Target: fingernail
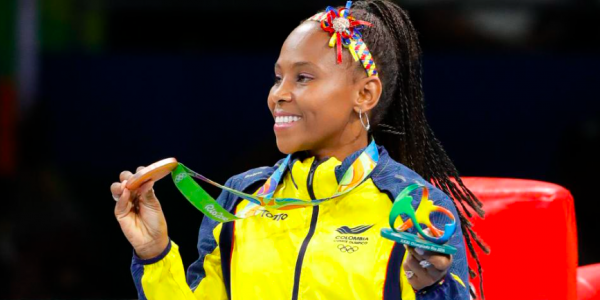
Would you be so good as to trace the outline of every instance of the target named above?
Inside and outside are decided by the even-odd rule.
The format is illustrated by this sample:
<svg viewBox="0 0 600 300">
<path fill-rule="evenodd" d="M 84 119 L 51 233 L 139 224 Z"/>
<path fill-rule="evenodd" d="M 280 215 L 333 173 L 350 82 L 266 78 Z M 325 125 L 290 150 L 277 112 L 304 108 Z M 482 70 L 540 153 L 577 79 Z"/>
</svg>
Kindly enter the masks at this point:
<svg viewBox="0 0 600 300">
<path fill-rule="evenodd" d="M 118 201 L 119 200 L 119 196 L 113 194 L 112 197 L 115 201 Z"/>
<path fill-rule="evenodd" d="M 423 249 L 419 248 L 415 248 L 415 252 L 420 255 L 424 255 L 424 253 L 425 253 Z"/>
<path fill-rule="evenodd" d="M 425 260 L 423 260 L 418 263 L 420 264 L 422 268 L 427 268 L 431 266 L 432 265 L 429 261 Z"/>
</svg>

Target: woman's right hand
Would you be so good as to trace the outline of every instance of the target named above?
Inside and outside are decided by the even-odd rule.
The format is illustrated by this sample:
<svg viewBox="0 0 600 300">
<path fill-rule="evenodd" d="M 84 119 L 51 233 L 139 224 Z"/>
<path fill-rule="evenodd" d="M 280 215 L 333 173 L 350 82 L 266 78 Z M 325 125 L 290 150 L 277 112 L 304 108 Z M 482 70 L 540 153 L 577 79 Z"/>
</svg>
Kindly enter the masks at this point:
<svg viewBox="0 0 600 300">
<path fill-rule="evenodd" d="M 113 198 L 117 201 L 114 212 L 122 230 L 126 237 L 133 247 L 136 253 L 140 258 L 145 259 L 153 258 L 161 254 L 166 248 L 169 242 L 165 217 L 160 204 L 156 197 L 153 189 L 154 181 L 150 181 L 145 183 L 136 190 L 131 191 L 126 188 L 127 181 L 133 174 L 127 170 L 120 173 L 120 181 L 116 182 L 111 185 L 111 191 Z M 141 170 L 144 167 L 139 167 L 137 171 Z"/>
</svg>

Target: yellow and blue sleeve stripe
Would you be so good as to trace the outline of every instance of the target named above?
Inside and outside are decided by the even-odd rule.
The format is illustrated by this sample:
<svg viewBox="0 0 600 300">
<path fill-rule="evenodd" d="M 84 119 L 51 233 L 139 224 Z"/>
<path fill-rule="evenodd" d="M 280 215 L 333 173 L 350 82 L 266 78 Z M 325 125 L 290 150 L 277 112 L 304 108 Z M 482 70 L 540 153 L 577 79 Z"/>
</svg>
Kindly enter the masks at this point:
<svg viewBox="0 0 600 300">
<path fill-rule="evenodd" d="M 185 273 L 177 245 L 171 240 L 165 250 L 158 256 L 154 258 L 145 260 L 140 258 L 134 253 L 131 269 L 136 288 L 137 288 L 139 299 L 196 299 L 185 280 Z"/>
</svg>

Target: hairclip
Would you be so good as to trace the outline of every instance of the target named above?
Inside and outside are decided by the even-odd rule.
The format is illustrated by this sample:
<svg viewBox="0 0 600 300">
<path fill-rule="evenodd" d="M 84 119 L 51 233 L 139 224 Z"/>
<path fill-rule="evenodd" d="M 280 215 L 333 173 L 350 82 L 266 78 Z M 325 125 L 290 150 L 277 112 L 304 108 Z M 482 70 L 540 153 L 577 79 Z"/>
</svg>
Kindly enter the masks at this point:
<svg viewBox="0 0 600 300">
<path fill-rule="evenodd" d="M 368 22 L 355 19 L 349 11 L 353 1 L 347 1 L 346 6 L 338 9 L 330 6 L 323 12 L 319 13 L 308 19 L 312 21 L 317 21 L 321 23 L 321 28 L 330 34 L 331 38 L 329 42 L 330 47 L 336 47 L 337 59 L 338 64 L 342 63 L 342 46 L 349 49 L 355 61 L 359 60 L 367 72 L 368 76 L 379 76 L 371 54 L 367 46 L 362 39 L 362 35 L 361 30 L 366 26 L 373 26 Z"/>
</svg>

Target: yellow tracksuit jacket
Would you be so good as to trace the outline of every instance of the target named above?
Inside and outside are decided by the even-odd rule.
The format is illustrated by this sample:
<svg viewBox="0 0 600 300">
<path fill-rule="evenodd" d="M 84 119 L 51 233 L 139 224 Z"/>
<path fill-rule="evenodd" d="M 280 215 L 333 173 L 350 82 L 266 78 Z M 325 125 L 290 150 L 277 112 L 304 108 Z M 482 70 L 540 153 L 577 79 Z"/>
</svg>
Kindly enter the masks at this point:
<svg viewBox="0 0 600 300">
<path fill-rule="evenodd" d="M 199 234 L 199 259 L 188 268 L 187 277 L 176 244 L 172 241 L 162 254 L 154 259 L 143 260 L 133 255 L 132 272 L 140 299 L 332 299 L 469 299 L 466 257 L 460 225 L 449 243 L 460 250 L 453 256 L 453 263 L 446 277 L 432 286 L 415 292 L 408 282 L 402 269 L 402 262 L 408 253 L 403 246 L 381 237 L 380 230 L 389 226 L 388 218 L 395 196 L 405 187 L 417 181 L 430 189 L 430 197 L 436 204 L 450 209 L 458 220 L 454 206 L 448 196 L 424 180 L 412 170 L 392 160 L 382 146 L 378 146 L 381 158 L 369 179 L 349 193 L 316 206 L 290 210 L 265 210 L 255 217 L 228 223 L 219 223 L 204 217 Z M 347 168 L 362 151 L 361 149 L 341 162 L 332 157 L 319 162 L 300 153 L 294 155 L 285 174 L 276 191 L 275 197 L 306 199 L 326 198 L 334 193 L 342 176 Z M 256 191 L 281 162 L 273 167 L 257 168 L 230 178 L 225 185 L 249 192 Z M 248 202 L 224 191 L 216 201 L 233 212 L 246 206 Z M 444 217 L 431 219 L 438 228 L 443 228 Z M 420 192 L 416 190 L 414 199 L 420 199 Z M 412 202 L 415 209 L 419 202 Z"/>
</svg>

